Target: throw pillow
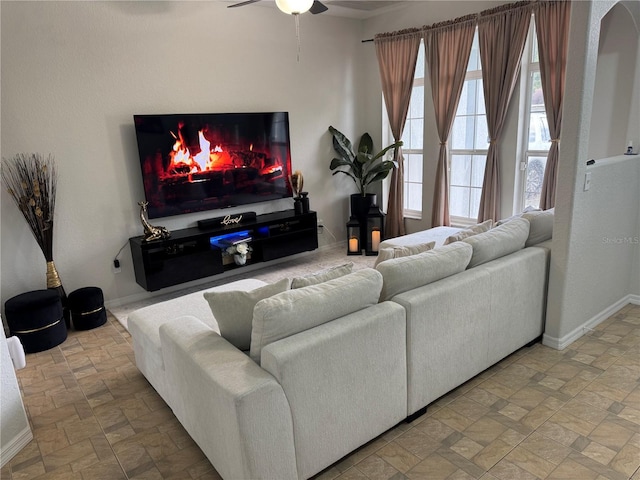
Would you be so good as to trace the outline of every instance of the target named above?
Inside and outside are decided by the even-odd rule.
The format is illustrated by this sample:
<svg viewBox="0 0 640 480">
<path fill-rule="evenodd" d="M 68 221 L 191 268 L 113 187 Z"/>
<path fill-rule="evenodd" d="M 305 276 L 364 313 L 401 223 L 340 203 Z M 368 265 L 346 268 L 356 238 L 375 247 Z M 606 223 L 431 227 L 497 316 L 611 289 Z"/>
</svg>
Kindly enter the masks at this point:
<svg viewBox="0 0 640 480">
<path fill-rule="evenodd" d="M 363 309 L 377 303 L 382 286 L 382 276 L 375 270 L 366 268 L 326 282 L 304 288 L 287 291 L 261 301 L 256 304 L 253 315 L 253 327 L 251 333 L 250 357 L 259 364 L 262 348 L 276 341 Z"/>
<path fill-rule="evenodd" d="M 542 211 L 533 211 L 522 214 L 522 217 L 530 221 L 530 230 L 528 238 L 525 245 L 527 247 L 541 243 L 552 238 L 554 215 L 554 208 Z"/>
<path fill-rule="evenodd" d="M 254 307 L 258 301 L 285 291 L 289 289 L 289 279 L 286 278 L 274 283 L 248 291 L 212 291 L 203 293 L 219 326 L 221 336 L 241 350 L 249 350 L 251 342 L 251 333 Z"/>
<path fill-rule="evenodd" d="M 334 267 L 308 275 L 293 278 L 291 284 L 291 289 L 296 289 L 325 282 L 348 274 L 352 272 L 353 266 L 354 264 L 352 262 Z"/>
<path fill-rule="evenodd" d="M 529 234 L 529 221 L 523 218 L 517 218 L 483 233 L 478 234 L 462 240 L 462 241 L 470 244 L 473 248 L 473 254 L 467 268 L 471 268 L 480 265 L 522 249 L 524 246 Z"/>
<path fill-rule="evenodd" d="M 464 239 L 479 233 L 485 232 L 491 229 L 493 224 L 493 220 L 489 219 L 481 223 L 464 229 L 450 236 L 445 240 L 444 245 L 450 244 Z"/>
<path fill-rule="evenodd" d="M 434 248 L 436 241 L 408 246 L 401 246 L 385 248 L 381 248 L 374 264 L 374 269 L 379 264 L 386 260 L 414 255 L 428 251 Z"/>
<path fill-rule="evenodd" d="M 389 300 L 396 295 L 434 282 L 465 270 L 472 255 L 472 247 L 462 242 L 458 242 L 451 245 L 444 246 L 409 257 L 394 259 L 384 262 L 376 267 L 383 277 L 383 286 L 379 302 Z"/>
</svg>

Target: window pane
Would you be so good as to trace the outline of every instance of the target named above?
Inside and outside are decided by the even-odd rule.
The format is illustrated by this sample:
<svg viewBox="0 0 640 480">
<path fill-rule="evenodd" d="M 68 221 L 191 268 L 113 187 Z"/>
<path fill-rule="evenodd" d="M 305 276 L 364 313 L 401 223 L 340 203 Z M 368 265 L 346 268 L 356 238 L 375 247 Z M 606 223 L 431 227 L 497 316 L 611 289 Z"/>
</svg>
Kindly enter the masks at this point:
<svg viewBox="0 0 640 480">
<path fill-rule="evenodd" d="M 408 182 L 418 183 L 422 183 L 422 155 L 416 154 L 407 154 L 408 160 L 405 160 L 405 164 L 408 168 L 405 169 L 405 177 Z"/>
<path fill-rule="evenodd" d="M 481 188 L 483 183 L 484 175 L 486 160 L 486 156 L 482 155 L 474 155 L 472 158 L 472 163 L 471 186 Z"/>
<path fill-rule="evenodd" d="M 411 131 L 410 133 L 411 127 L 410 122 L 411 121 L 407 120 L 403 131 L 401 139 L 403 142 L 403 149 L 407 150 L 411 148 L 411 144 L 410 140 L 411 136 Z M 389 137 L 392 137 L 391 133 Z"/>
<path fill-rule="evenodd" d="M 413 86 L 412 93 L 410 102 L 410 106 L 408 114 L 408 118 L 420 118 L 424 117 L 424 86 Z"/>
<path fill-rule="evenodd" d="M 453 186 L 451 186 L 450 191 L 450 214 L 454 216 L 465 217 L 469 217 L 469 188 Z"/>
<path fill-rule="evenodd" d="M 534 63 L 538 63 L 539 61 L 539 53 L 538 48 L 537 37 L 535 28 L 533 28 L 529 31 L 531 31 L 531 36 L 530 40 L 532 43 L 532 47 L 531 62 Z"/>
<path fill-rule="evenodd" d="M 422 188 L 421 184 L 413 184 L 411 183 L 404 185 L 409 188 L 405 188 L 406 196 L 405 208 L 410 210 L 421 211 L 422 209 Z"/>
<path fill-rule="evenodd" d="M 479 115 L 476 117 L 476 131 L 475 135 L 474 148 L 477 150 L 487 150 L 489 146 L 489 138 L 488 127 L 486 119 L 486 115 Z"/>
<path fill-rule="evenodd" d="M 483 80 L 479 78 L 476 82 L 476 88 L 477 94 L 476 92 L 477 100 L 476 104 L 477 106 L 477 114 L 486 114 L 485 103 L 483 84 Z"/>
<path fill-rule="evenodd" d="M 537 157 L 529 157 L 527 164 L 525 190 L 525 207 L 530 206 L 535 207 L 539 207 L 542 184 L 546 165 L 547 157 L 535 156 Z"/>
<path fill-rule="evenodd" d="M 415 150 L 419 150 L 423 148 L 423 134 L 424 122 L 422 118 L 408 120 L 411 125 L 411 135 L 410 139 L 411 145 L 410 149 Z"/>
<path fill-rule="evenodd" d="M 476 109 L 477 84 L 478 80 L 466 80 L 464 84 L 456 115 L 471 115 L 475 113 Z"/>
<path fill-rule="evenodd" d="M 414 78 L 424 78 L 425 74 L 425 51 L 424 42 L 421 41 L 418 53 Z"/>
<path fill-rule="evenodd" d="M 470 184 L 471 174 L 471 156 L 467 155 L 452 155 L 451 162 L 451 178 L 450 185 L 467 186 Z"/>
<path fill-rule="evenodd" d="M 459 149 L 466 150 L 473 149 L 474 139 L 474 127 L 475 117 L 471 116 L 461 116 L 455 118 L 453 128 L 451 134 L 451 148 L 455 150 Z"/>
<path fill-rule="evenodd" d="M 468 216 L 469 217 L 477 220 L 479 210 L 480 200 L 482 192 L 482 189 L 478 188 L 473 188 L 470 192 L 470 210 Z"/>
<path fill-rule="evenodd" d="M 472 45 L 469 62 L 468 64 L 467 71 L 481 70 L 481 64 L 479 50 L 479 43 L 478 34 L 476 29 Z"/>
<path fill-rule="evenodd" d="M 536 72 L 532 72 L 531 85 L 532 85 L 531 98 L 531 105 L 532 111 L 544 111 L 544 99 L 541 81 L 541 76 L 539 71 L 534 71 Z"/>
</svg>

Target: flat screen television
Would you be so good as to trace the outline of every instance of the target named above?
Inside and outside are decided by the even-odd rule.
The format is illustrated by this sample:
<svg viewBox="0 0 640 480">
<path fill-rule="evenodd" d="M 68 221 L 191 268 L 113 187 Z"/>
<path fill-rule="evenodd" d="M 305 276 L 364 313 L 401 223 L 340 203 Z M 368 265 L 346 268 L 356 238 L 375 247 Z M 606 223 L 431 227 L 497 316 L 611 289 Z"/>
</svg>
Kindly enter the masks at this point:
<svg viewBox="0 0 640 480">
<path fill-rule="evenodd" d="M 134 122 L 149 219 L 274 200 L 293 196 L 289 179 L 291 164 L 288 112 L 271 112 L 267 113 L 235 113 L 134 115 Z"/>
</svg>

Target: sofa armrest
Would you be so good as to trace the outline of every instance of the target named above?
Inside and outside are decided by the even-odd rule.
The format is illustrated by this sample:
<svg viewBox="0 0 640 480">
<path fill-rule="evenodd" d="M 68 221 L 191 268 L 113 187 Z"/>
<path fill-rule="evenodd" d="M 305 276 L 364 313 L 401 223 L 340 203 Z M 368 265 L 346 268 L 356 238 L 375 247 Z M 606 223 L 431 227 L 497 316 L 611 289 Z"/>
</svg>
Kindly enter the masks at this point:
<svg viewBox="0 0 640 480">
<path fill-rule="evenodd" d="M 167 375 L 167 383 L 175 390 L 172 395 L 175 400 L 174 413 L 223 478 L 282 479 L 297 478 L 291 414 L 283 390 L 276 380 L 246 355 L 194 317 L 186 316 L 160 328 L 162 353 Z"/>
</svg>

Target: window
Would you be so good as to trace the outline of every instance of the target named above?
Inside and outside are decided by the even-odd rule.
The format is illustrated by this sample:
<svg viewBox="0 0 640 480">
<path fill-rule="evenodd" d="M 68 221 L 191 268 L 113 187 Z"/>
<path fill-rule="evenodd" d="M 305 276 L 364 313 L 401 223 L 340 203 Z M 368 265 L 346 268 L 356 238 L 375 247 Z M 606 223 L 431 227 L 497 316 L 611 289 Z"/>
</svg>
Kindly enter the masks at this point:
<svg viewBox="0 0 640 480">
<path fill-rule="evenodd" d="M 527 141 L 524 145 L 523 161 L 520 167 L 523 172 L 522 179 L 520 205 L 516 206 L 518 211 L 528 207 L 539 207 L 540 198 L 544 173 L 551 141 L 546 114 L 541 82 L 539 61 L 537 40 L 534 21 L 532 21 L 527 54 L 528 62 L 524 67 L 528 71 L 527 84 L 527 101 L 528 118 L 524 125 Z"/>
<path fill-rule="evenodd" d="M 477 29 L 472 46 L 467 72 L 450 139 L 450 184 L 449 203 L 451 222 L 455 224 L 475 223 L 478 214 L 488 146 L 488 131 L 486 119 Z"/>
<path fill-rule="evenodd" d="M 421 42 L 418 55 L 412 92 L 409 109 L 402 138 L 403 143 L 404 167 L 404 213 L 405 217 L 421 219 L 422 213 L 422 202 L 423 152 L 424 111 L 425 55 L 424 43 Z"/>
</svg>

